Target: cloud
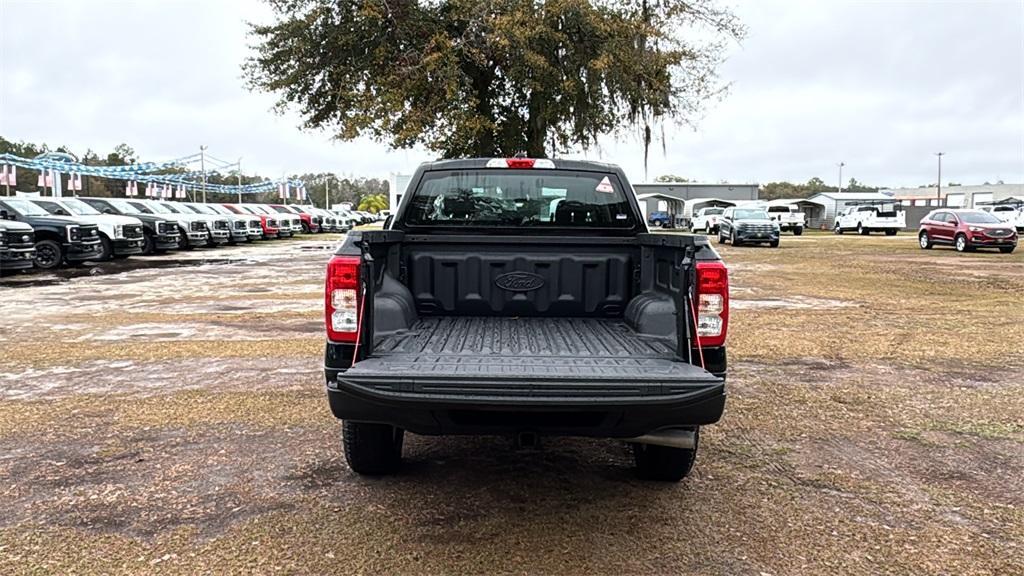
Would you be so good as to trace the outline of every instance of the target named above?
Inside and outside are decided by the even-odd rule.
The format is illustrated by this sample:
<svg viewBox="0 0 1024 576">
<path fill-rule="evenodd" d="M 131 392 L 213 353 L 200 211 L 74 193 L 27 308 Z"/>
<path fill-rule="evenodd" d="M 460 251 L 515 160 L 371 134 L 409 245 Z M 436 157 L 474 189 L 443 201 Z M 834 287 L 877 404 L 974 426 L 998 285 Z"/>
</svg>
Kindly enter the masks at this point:
<svg viewBox="0 0 1024 576">
<path fill-rule="evenodd" d="M 649 177 L 671 173 L 709 181 L 764 182 L 779 180 L 805 181 L 814 175 L 833 182 L 838 162 L 845 161 L 844 177 L 881 185 L 915 185 L 934 181 L 935 152 L 944 150 L 943 178 L 963 183 L 1024 180 L 1024 5 L 1014 1 L 979 3 L 861 2 L 790 2 L 746 1 L 735 8 L 751 32 L 743 44 L 733 47 L 720 75 L 732 86 L 725 100 L 711 105 L 695 129 L 668 126 L 665 154 L 658 143 L 651 149 Z M 145 160 L 164 160 L 194 153 L 202 143 L 212 154 L 231 161 L 243 156 L 243 167 L 267 175 L 327 170 L 348 174 L 378 176 L 409 171 L 432 155 L 422 150 L 394 151 L 373 141 L 333 142 L 326 133 L 300 131 L 301 119 L 294 112 L 280 116 L 271 112 L 275 97 L 245 90 L 240 67 L 248 52 L 247 21 L 266 21 L 272 15 L 264 5 L 246 1 L 110 2 L 96 3 L 57 0 L 46 2 L 9 1 L 0 3 L 0 136 L 105 152 L 122 141 L 131 144 Z M 598 149 L 573 155 L 620 163 L 635 182 L 645 180 L 642 148 L 637 138 L 603 138 Z"/>
</svg>

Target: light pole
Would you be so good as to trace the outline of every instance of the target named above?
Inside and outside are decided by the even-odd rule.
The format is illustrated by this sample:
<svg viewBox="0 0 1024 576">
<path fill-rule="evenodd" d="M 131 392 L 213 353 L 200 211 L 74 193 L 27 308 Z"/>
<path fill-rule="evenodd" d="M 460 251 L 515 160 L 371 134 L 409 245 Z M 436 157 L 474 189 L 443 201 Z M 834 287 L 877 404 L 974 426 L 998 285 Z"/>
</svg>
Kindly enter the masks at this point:
<svg viewBox="0 0 1024 576">
<path fill-rule="evenodd" d="M 242 158 L 240 157 L 237 164 L 237 173 L 238 195 L 238 203 L 240 204 L 242 203 L 241 178 L 241 164 Z"/>
<path fill-rule="evenodd" d="M 838 164 L 838 193 L 842 193 L 843 180 L 842 179 L 842 170 L 845 165 L 844 161 Z"/>
<path fill-rule="evenodd" d="M 207 180 L 205 168 L 205 152 L 208 146 L 202 145 L 200 146 L 201 156 L 202 185 L 202 200 L 205 205 L 206 202 L 206 186 Z"/>
<path fill-rule="evenodd" d="M 938 152 L 934 154 L 937 156 L 938 164 L 937 194 L 937 205 L 940 206 L 942 205 L 941 189 L 941 178 L 942 156 L 946 153 L 942 152 Z"/>
</svg>

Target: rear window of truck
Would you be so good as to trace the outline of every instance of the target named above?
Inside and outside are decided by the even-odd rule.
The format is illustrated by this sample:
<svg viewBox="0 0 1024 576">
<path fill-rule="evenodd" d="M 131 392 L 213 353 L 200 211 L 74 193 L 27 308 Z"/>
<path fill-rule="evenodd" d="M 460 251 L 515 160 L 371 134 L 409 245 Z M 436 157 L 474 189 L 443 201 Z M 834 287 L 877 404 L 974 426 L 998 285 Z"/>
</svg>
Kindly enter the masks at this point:
<svg viewBox="0 0 1024 576">
<path fill-rule="evenodd" d="M 632 229 L 636 222 L 624 188 L 615 174 L 579 171 L 492 169 L 426 172 L 411 199 L 405 221 L 409 226 L 452 226 L 495 227 L 606 228 Z"/>
</svg>

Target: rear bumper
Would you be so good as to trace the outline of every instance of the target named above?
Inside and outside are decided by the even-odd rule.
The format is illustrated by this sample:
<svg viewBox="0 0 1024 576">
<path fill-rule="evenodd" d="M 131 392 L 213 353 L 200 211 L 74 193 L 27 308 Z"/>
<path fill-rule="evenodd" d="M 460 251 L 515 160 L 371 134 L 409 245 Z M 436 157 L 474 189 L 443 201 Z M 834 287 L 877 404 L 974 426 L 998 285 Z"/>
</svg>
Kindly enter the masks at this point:
<svg viewBox="0 0 1024 576">
<path fill-rule="evenodd" d="M 513 433 L 527 431 L 548 435 L 583 436 L 610 438 L 631 438 L 662 428 L 705 425 L 717 422 L 723 414 L 726 397 L 724 383 L 694 385 L 685 391 L 671 394 L 633 397 L 548 397 L 436 394 L 384 391 L 348 382 L 342 377 L 327 384 L 328 399 L 333 415 L 339 419 L 390 424 L 421 435 L 480 435 Z"/>
<path fill-rule="evenodd" d="M 142 254 L 144 250 L 144 239 L 140 237 L 141 238 L 123 239 L 112 240 L 112 250 L 115 255 L 121 256 Z"/>
</svg>

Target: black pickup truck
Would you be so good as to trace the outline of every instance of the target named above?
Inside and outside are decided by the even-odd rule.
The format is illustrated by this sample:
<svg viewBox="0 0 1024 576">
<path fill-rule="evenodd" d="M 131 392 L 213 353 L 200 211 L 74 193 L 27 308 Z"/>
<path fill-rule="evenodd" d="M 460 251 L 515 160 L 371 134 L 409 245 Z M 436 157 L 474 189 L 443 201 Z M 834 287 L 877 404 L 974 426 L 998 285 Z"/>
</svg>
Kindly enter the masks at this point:
<svg viewBox="0 0 1024 576">
<path fill-rule="evenodd" d="M 343 423 L 344 452 L 351 469 L 362 474 L 388 474 L 399 467 L 404 430 L 419 434 L 511 435 L 519 445 L 533 445 L 544 435 L 616 438 L 631 443 L 640 477 L 676 481 L 689 474 L 697 452 L 700 426 L 718 421 L 724 411 L 729 278 L 725 266 L 704 237 L 648 233 L 634 193 L 621 168 L 594 162 L 512 158 L 451 160 L 424 164 L 414 173 L 408 193 L 383 231 L 352 232 L 327 265 L 325 376 L 330 409 Z"/>
<path fill-rule="evenodd" d="M 41 207 L 25 199 L 13 197 L 0 200 L 0 217 L 29 224 L 34 230 L 35 267 L 48 270 L 66 263 L 76 264 L 87 260 L 98 260 L 102 257 L 101 238 L 97 224 L 86 222 L 77 217 L 54 216 Z"/>
</svg>

